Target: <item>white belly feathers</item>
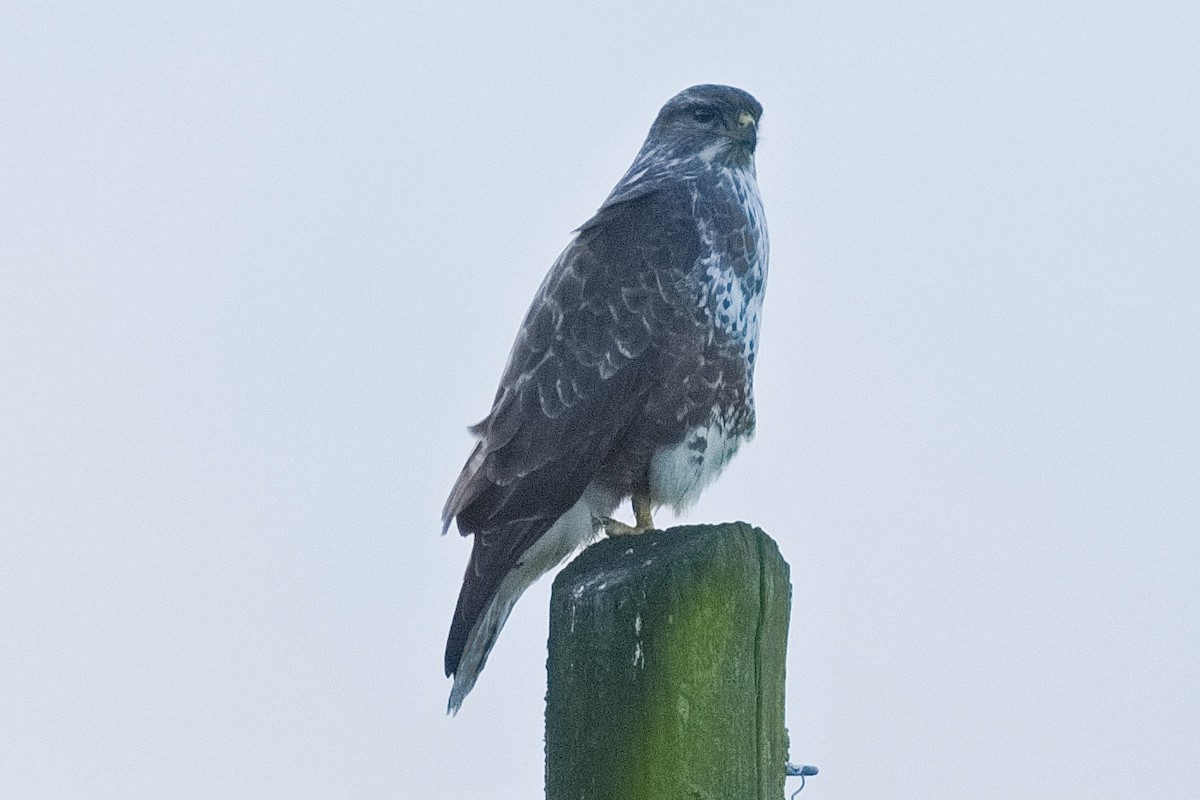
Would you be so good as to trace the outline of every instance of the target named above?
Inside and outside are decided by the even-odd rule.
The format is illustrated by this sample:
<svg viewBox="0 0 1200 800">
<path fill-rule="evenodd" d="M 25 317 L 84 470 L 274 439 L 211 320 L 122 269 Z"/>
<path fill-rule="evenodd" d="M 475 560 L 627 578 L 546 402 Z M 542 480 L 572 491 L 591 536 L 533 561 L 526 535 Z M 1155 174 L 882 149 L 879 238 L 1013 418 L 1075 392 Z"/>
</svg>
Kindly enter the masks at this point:
<svg viewBox="0 0 1200 800">
<path fill-rule="evenodd" d="M 737 451 L 741 443 L 749 439 L 750 435 L 733 435 L 725 433 L 727 429 L 719 409 L 714 409 L 708 425 L 690 429 L 680 444 L 659 448 L 652 456 L 649 473 L 651 501 L 654 505 L 670 505 L 677 513 L 694 504 L 702 492 L 720 473 Z"/>
</svg>

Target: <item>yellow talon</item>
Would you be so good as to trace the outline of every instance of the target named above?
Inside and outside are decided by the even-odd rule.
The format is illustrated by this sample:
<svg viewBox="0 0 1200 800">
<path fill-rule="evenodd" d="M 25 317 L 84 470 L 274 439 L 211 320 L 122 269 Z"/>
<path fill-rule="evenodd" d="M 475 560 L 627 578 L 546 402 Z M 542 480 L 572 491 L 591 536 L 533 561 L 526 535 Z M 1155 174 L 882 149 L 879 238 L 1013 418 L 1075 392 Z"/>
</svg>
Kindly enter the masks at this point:
<svg viewBox="0 0 1200 800">
<path fill-rule="evenodd" d="M 654 525 L 651 512 L 651 505 L 648 497 L 634 494 L 633 505 L 636 523 L 635 527 L 611 518 L 604 518 L 603 524 L 606 535 L 610 536 L 639 535 L 654 530 Z"/>
</svg>

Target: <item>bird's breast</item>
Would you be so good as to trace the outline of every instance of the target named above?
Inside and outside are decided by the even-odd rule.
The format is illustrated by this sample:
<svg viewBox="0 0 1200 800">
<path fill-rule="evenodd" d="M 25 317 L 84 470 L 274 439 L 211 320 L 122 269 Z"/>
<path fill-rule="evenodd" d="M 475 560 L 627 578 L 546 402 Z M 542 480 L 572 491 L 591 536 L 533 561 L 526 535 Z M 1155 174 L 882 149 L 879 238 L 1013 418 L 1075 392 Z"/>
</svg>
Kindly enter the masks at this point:
<svg viewBox="0 0 1200 800">
<path fill-rule="evenodd" d="M 763 209 L 753 169 L 721 169 L 714 174 L 715 186 L 705 193 L 699 186 L 694 194 L 693 211 L 701 244 L 701 256 L 697 265 L 702 276 L 698 305 L 702 306 L 716 333 L 733 342 L 752 368 L 755 357 L 768 264 L 769 242 Z"/>
</svg>

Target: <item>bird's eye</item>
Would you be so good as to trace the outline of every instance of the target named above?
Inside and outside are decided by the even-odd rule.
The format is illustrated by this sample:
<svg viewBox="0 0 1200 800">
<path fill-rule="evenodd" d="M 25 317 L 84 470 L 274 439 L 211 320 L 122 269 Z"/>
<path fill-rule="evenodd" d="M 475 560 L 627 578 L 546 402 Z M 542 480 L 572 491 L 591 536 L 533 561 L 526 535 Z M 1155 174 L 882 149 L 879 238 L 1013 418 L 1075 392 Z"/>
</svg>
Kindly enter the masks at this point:
<svg viewBox="0 0 1200 800">
<path fill-rule="evenodd" d="M 710 124 L 716 119 L 717 115 L 712 109 L 706 108 L 695 109 L 693 113 L 693 117 L 698 123 L 705 124 Z"/>
</svg>

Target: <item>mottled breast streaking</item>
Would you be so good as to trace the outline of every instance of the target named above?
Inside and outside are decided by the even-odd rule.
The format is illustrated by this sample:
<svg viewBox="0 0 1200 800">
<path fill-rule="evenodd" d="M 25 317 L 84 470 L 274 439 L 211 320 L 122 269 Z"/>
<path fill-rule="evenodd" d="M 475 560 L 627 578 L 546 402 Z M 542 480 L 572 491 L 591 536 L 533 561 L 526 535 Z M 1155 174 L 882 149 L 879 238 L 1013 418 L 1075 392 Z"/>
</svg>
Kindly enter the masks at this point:
<svg viewBox="0 0 1200 800">
<path fill-rule="evenodd" d="M 663 106 L 632 166 L 597 212 L 576 233 L 543 282 L 522 324 L 488 416 L 471 430 L 479 439 L 445 504 L 443 523 L 456 519 L 460 532 L 475 538 L 447 643 L 445 669 L 454 679 L 449 708 L 455 712 L 475 682 L 515 601 L 530 584 L 596 535 L 602 526 L 636 532 L 651 526 L 650 508 L 667 504 L 679 510 L 693 502 L 755 429 L 752 383 L 768 257 L 767 231 L 753 163 L 761 105 L 748 93 L 728 86 L 700 85 L 681 92 Z M 637 524 L 632 529 L 608 519 L 624 498 L 633 498 Z"/>
</svg>

